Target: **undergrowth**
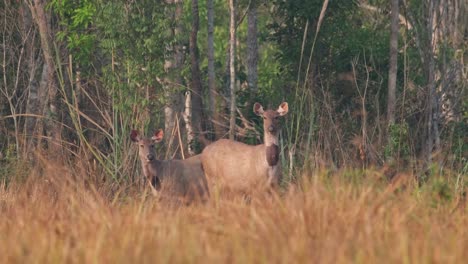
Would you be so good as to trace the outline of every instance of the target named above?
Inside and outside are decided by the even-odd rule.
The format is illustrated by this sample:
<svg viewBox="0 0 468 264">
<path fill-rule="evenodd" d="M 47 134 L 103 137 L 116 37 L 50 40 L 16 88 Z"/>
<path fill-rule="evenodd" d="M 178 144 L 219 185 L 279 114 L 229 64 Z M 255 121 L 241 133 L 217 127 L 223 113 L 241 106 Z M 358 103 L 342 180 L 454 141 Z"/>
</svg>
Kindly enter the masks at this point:
<svg viewBox="0 0 468 264">
<path fill-rule="evenodd" d="M 26 179 L 11 173 L 9 184 L 1 183 L 0 191 L 0 263 L 173 263 L 201 262 L 208 263 L 392 263 L 461 263 L 468 258 L 468 218 L 466 212 L 466 187 L 460 192 L 450 177 L 437 177 L 421 186 L 415 183 L 411 174 L 400 173 L 389 179 L 384 172 L 372 169 L 364 170 L 320 171 L 303 173 L 296 184 L 289 185 L 278 195 L 257 195 L 248 201 L 240 197 L 213 196 L 207 204 L 194 204 L 190 206 L 176 207 L 156 201 L 145 186 L 127 183 L 116 186 L 108 182 L 81 179 L 88 176 L 79 169 L 43 161 L 38 168 L 31 169 Z"/>
</svg>

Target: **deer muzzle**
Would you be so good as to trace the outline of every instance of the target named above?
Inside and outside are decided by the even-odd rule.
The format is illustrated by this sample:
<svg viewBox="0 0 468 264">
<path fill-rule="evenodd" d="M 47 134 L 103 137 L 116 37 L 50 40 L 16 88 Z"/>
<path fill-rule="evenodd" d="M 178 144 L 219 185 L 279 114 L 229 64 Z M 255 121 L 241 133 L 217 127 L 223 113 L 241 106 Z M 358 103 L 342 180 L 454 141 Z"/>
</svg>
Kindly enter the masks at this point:
<svg viewBox="0 0 468 264">
<path fill-rule="evenodd" d="M 148 154 L 147 156 L 147 160 L 150 161 L 154 160 L 154 155 L 152 154 Z"/>
</svg>

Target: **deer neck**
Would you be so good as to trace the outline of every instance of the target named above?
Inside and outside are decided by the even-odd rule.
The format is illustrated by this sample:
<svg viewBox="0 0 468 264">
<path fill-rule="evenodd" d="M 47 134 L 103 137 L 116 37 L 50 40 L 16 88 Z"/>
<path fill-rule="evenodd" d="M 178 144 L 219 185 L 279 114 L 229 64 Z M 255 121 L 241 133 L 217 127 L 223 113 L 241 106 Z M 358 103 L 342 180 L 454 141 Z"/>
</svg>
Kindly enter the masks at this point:
<svg viewBox="0 0 468 264">
<path fill-rule="evenodd" d="M 264 142 L 265 146 L 269 146 L 274 145 L 278 146 L 279 144 L 278 135 L 274 135 L 270 133 L 266 132 L 264 135 Z"/>
<path fill-rule="evenodd" d="M 266 153 L 266 158 L 268 165 L 272 167 L 277 165 L 279 160 L 279 144 L 278 135 L 274 135 L 267 132 L 264 135 L 264 142 Z"/>
<path fill-rule="evenodd" d="M 159 172 L 161 168 L 161 161 L 157 160 L 148 161 L 144 160 L 141 160 L 142 167 L 144 175 L 148 178 L 150 179 L 152 177 L 160 177 Z"/>
</svg>

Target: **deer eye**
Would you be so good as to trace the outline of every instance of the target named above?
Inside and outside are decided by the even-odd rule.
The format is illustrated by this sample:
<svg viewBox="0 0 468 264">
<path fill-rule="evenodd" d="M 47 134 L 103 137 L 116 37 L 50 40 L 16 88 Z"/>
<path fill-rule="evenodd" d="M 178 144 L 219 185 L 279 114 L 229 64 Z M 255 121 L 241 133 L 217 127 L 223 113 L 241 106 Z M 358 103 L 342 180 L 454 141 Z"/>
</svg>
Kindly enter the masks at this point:
<svg viewBox="0 0 468 264">
<path fill-rule="evenodd" d="M 277 116 L 276 115 L 275 120 L 278 120 L 279 118 L 279 116 Z"/>
<path fill-rule="evenodd" d="M 139 146 L 142 148 L 145 146 L 143 144 Z"/>
<path fill-rule="evenodd" d="M 151 144 L 150 147 L 153 148 L 154 148 L 154 144 Z"/>
<path fill-rule="evenodd" d="M 263 119 L 266 120 L 268 118 L 264 116 L 263 115 Z"/>
</svg>

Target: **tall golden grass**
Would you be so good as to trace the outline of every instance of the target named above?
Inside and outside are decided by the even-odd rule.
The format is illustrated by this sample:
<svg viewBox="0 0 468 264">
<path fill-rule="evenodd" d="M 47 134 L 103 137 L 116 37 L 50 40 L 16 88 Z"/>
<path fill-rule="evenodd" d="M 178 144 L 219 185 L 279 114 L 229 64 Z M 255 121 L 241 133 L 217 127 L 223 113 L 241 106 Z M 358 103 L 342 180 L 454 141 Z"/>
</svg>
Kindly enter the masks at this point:
<svg viewBox="0 0 468 264">
<path fill-rule="evenodd" d="M 456 200 L 440 201 L 429 193 L 421 192 L 408 181 L 391 186 L 382 181 L 378 172 L 367 172 L 359 184 L 347 180 L 345 173 L 311 173 L 304 176 L 312 180 L 303 182 L 279 195 L 255 196 L 249 202 L 239 198 L 213 195 L 211 201 L 206 205 L 196 204 L 191 206 L 173 207 L 155 201 L 145 190 L 135 185 L 116 188 L 108 184 L 90 183 L 82 179 L 79 171 L 60 165 L 48 163 L 39 169 L 31 170 L 26 180 L 13 180 L 0 186 L 0 263 L 351 263 L 464 263 L 468 258 L 468 217 L 465 209 L 466 201 Z"/>
</svg>

